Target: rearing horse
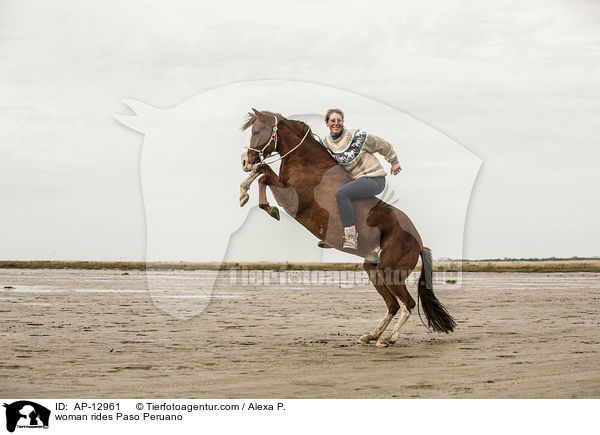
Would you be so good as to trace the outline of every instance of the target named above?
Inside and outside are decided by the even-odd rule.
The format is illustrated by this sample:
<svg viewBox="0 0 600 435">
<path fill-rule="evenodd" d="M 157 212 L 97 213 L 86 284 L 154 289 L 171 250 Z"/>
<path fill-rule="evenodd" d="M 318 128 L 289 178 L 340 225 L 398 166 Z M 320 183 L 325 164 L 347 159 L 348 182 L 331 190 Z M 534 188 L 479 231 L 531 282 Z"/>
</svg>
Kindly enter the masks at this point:
<svg viewBox="0 0 600 435">
<path fill-rule="evenodd" d="M 372 198 L 354 201 L 357 231 L 359 236 L 358 251 L 351 251 L 342 248 L 343 229 L 335 197 L 335 190 L 352 180 L 350 176 L 312 135 L 309 126 L 300 121 L 286 119 L 280 114 L 253 109 L 241 130 L 252 127 L 250 144 L 247 153 L 242 158 L 242 168 L 251 174 L 242 186 L 241 206 L 248 200 L 247 189 L 253 180 L 259 176 L 259 206 L 276 219 L 280 218 L 278 209 L 268 203 L 265 188 L 269 186 L 277 203 L 289 214 L 313 234 L 334 248 L 360 256 L 365 259 L 363 266 L 376 289 L 386 303 L 387 311 L 385 316 L 373 331 L 359 338 L 359 342 L 364 344 L 377 339 L 377 346 L 387 346 L 396 341 L 415 304 L 405 284 L 406 279 L 414 269 L 421 255 L 422 268 L 418 283 L 418 293 L 429 327 L 438 332 L 451 333 L 457 324 L 434 294 L 432 286 L 432 257 L 429 248 L 424 247 L 420 235 L 406 214 L 381 200 Z M 277 152 L 281 160 L 279 175 L 274 172 L 263 159 Z M 400 309 L 401 314 L 392 332 L 385 338 L 380 337 Z"/>
</svg>

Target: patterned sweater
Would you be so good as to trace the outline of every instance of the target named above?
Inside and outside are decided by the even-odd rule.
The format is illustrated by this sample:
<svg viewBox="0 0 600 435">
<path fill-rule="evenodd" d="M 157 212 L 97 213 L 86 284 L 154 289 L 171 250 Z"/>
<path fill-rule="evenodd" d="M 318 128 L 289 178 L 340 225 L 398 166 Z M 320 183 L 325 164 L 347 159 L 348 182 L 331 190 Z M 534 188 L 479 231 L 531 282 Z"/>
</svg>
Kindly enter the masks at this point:
<svg viewBox="0 0 600 435">
<path fill-rule="evenodd" d="M 393 165 L 398 163 L 398 158 L 391 144 L 377 136 L 369 134 L 358 156 L 351 162 L 342 166 L 350 173 L 352 179 L 357 179 L 363 177 L 378 177 L 387 175 L 385 171 L 377 158 L 373 153 L 377 152 L 383 156 L 387 162 Z M 324 139 L 324 145 L 334 152 L 338 152 L 347 146 L 344 142 L 348 142 L 348 139 L 352 137 L 354 131 L 345 129 L 341 136 L 334 140 L 328 134 Z"/>
</svg>

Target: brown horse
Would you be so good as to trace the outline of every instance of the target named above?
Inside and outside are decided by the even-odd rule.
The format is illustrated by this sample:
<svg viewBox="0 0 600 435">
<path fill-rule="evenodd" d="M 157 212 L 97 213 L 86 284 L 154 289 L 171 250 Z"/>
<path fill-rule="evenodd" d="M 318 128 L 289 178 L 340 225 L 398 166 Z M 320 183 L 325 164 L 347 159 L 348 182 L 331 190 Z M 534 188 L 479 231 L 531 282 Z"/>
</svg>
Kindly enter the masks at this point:
<svg viewBox="0 0 600 435">
<path fill-rule="evenodd" d="M 319 239 L 336 248 L 365 258 L 363 265 L 372 283 L 387 305 L 387 314 L 373 331 L 359 338 L 361 344 L 377 339 L 377 346 L 385 346 L 396 341 L 415 304 L 405 284 L 405 280 L 414 269 L 420 255 L 422 259 L 422 268 L 418 283 L 418 293 L 429 327 L 438 332 L 450 333 L 455 328 L 455 322 L 434 294 L 432 287 L 432 259 L 430 250 L 424 247 L 419 234 L 408 216 L 394 207 L 376 198 L 371 198 L 352 202 L 355 209 L 357 231 L 359 236 L 358 251 L 350 251 L 342 248 L 343 230 L 335 197 L 335 190 L 351 180 L 349 175 L 313 136 L 308 125 L 300 121 L 286 119 L 279 114 L 253 109 L 241 130 L 252 127 L 250 144 L 247 152 L 242 159 L 242 167 L 247 172 L 251 172 L 245 187 L 259 175 L 259 206 L 275 218 L 279 220 L 279 210 L 268 203 L 265 188 L 269 186 L 277 203 L 289 214 Z M 274 153 L 279 153 L 281 160 L 279 176 L 263 160 Z M 401 315 L 391 334 L 385 338 L 380 338 L 392 319 L 401 308 Z M 247 200 L 247 195 L 243 195 L 242 206 Z"/>
</svg>

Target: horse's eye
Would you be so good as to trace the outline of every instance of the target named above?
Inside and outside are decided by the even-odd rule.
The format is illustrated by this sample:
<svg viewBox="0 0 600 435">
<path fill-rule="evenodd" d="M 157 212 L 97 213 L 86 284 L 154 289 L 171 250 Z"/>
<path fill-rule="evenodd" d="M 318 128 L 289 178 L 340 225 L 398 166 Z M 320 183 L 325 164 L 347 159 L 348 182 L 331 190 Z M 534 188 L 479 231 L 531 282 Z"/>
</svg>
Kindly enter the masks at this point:
<svg viewBox="0 0 600 435">
<path fill-rule="evenodd" d="M 259 133 L 256 132 L 252 132 L 252 136 L 255 136 Z"/>
</svg>

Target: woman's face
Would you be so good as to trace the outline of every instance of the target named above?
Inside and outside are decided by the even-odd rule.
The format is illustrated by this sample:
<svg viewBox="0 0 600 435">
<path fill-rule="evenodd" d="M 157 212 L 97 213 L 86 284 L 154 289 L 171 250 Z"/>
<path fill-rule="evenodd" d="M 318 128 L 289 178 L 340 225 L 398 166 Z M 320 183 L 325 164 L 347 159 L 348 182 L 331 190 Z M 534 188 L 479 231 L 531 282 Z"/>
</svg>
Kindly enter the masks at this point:
<svg viewBox="0 0 600 435">
<path fill-rule="evenodd" d="M 327 127 L 329 128 L 332 135 L 337 135 L 341 133 L 343 129 L 343 122 L 342 115 L 334 112 L 330 115 L 329 119 L 326 123 Z"/>
</svg>

